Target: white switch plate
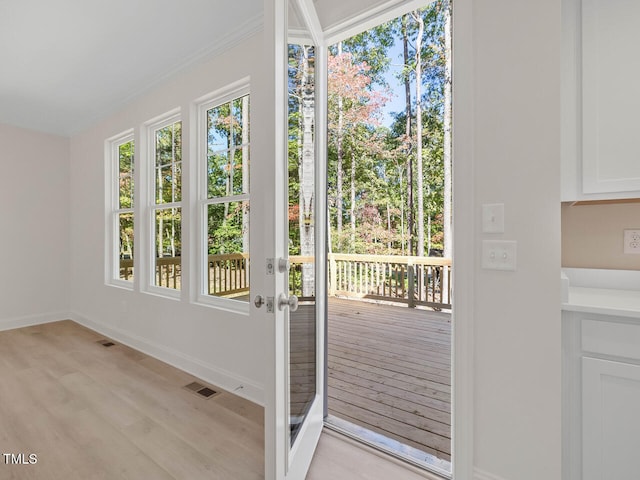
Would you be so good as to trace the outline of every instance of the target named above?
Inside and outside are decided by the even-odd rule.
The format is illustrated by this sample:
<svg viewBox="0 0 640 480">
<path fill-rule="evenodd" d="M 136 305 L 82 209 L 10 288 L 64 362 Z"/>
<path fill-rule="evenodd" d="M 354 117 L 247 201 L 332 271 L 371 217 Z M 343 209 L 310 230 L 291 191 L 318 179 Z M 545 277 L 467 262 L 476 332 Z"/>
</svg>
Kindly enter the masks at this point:
<svg viewBox="0 0 640 480">
<path fill-rule="evenodd" d="M 493 240 L 483 240 L 482 245 L 482 268 L 491 270 L 512 271 L 516 270 L 517 241 Z"/>
<path fill-rule="evenodd" d="M 482 233 L 504 233 L 504 204 L 482 204 Z"/>
<path fill-rule="evenodd" d="M 624 230 L 624 254 L 640 254 L 640 229 L 636 229 L 632 230 Z"/>
</svg>

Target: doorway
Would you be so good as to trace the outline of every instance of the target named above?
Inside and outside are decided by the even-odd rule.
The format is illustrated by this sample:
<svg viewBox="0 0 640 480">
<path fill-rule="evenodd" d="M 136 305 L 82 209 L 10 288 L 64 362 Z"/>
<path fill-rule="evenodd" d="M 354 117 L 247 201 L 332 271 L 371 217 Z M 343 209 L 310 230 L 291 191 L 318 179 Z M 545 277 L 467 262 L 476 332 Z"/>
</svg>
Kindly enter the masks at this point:
<svg viewBox="0 0 640 480">
<path fill-rule="evenodd" d="M 439 0 L 344 39 L 328 48 L 328 234 L 327 425 L 405 460 L 444 475 L 451 475 L 451 82 L 451 1 Z"/>
</svg>

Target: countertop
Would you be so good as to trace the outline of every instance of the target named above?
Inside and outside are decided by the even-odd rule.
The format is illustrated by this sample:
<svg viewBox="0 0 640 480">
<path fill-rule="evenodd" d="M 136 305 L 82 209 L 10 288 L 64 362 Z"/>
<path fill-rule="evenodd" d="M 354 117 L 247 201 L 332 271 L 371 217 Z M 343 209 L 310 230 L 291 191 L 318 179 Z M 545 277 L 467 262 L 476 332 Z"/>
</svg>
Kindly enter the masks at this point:
<svg viewBox="0 0 640 480">
<path fill-rule="evenodd" d="M 640 271 L 632 271 L 566 268 L 562 272 L 561 284 L 563 301 L 562 306 L 563 310 L 616 316 L 640 318 Z"/>
<path fill-rule="evenodd" d="M 635 317 L 640 318 L 640 291 L 597 288 L 579 287 L 575 287 L 569 286 L 568 301 L 562 304 L 562 309 L 566 311 L 571 311 L 627 317 Z"/>
</svg>

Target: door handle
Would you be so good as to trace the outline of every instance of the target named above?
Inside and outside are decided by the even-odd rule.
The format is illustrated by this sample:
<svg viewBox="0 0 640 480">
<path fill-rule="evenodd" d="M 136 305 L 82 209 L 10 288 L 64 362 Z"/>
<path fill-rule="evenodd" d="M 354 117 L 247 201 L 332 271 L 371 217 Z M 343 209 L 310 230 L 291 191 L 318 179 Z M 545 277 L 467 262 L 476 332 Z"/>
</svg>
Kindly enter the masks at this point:
<svg viewBox="0 0 640 480">
<path fill-rule="evenodd" d="M 280 258 L 278 261 L 278 271 L 282 273 L 286 273 L 289 271 L 290 267 L 290 262 L 289 260 L 284 258 Z"/>
<path fill-rule="evenodd" d="M 265 298 L 261 295 L 256 295 L 256 296 L 254 299 L 254 304 L 256 308 L 260 308 L 261 306 L 265 304 Z"/>
<path fill-rule="evenodd" d="M 283 292 L 278 298 L 278 308 L 281 310 L 288 306 L 290 312 L 294 312 L 298 309 L 299 303 L 298 297 L 294 295 L 287 297 Z"/>
</svg>

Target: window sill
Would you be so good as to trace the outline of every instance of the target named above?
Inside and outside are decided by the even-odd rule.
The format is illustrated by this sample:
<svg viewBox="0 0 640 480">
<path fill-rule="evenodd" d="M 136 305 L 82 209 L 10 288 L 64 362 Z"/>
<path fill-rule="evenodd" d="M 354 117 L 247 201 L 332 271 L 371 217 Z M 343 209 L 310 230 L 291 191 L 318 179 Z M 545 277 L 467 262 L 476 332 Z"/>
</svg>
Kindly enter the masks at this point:
<svg viewBox="0 0 640 480">
<path fill-rule="evenodd" d="M 249 302 L 217 297 L 206 295 L 199 295 L 194 303 L 196 305 L 225 311 L 231 313 L 247 316 L 250 314 L 250 306 Z"/>
</svg>

